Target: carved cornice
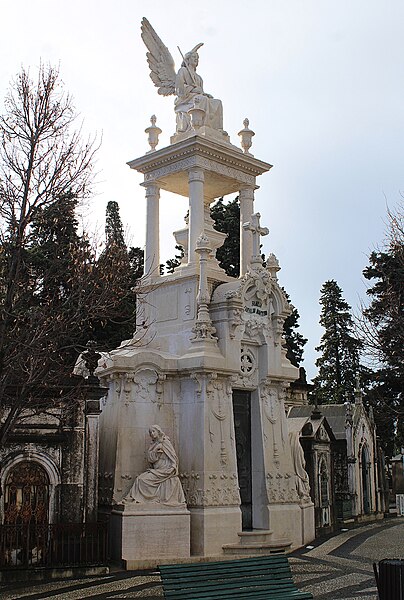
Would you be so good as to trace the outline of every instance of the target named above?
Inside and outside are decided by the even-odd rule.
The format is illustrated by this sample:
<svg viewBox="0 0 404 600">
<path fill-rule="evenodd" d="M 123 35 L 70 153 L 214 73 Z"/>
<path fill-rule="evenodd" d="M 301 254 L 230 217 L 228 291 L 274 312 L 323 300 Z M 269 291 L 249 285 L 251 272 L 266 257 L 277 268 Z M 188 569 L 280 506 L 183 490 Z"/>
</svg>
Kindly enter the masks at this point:
<svg viewBox="0 0 404 600">
<path fill-rule="evenodd" d="M 158 150 L 151 155 L 145 155 L 127 163 L 130 167 L 144 174 L 154 172 L 168 165 L 174 165 L 179 163 L 184 159 L 191 157 L 208 159 L 212 163 L 216 162 L 234 169 L 240 176 L 240 172 L 249 175 L 253 178 L 269 170 L 273 166 L 268 163 L 259 160 L 249 155 L 245 155 L 237 148 L 229 144 L 228 146 L 200 136 L 196 135 L 192 137 L 164 148 Z M 253 185 L 254 181 L 244 181 Z M 179 166 L 178 171 L 183 169 Z M 204 166 L 202 164 L 194 166 Z"/>
<path fill-rule="evenodd" d="M 229 165 L 224 162 L 219 162 L 212 157 L 202 156 L 195 154 L 187 157 L 179 157 L 174 161 L 163 161 L 163 164 L 158 164 L 152 169 L 150 168 L 144 171 L 146 185 L 150 182 L 158 181 L 169 175 L 188 171 L 195 168 L 200 168 L 207 172 L 211 172 L 236 180 L 240 183 L 255 185 L 255 175 L 238 170 L 236 166 Z M 160 185 L 164 188 L 163 182 L 160 181 Z"/>
</svg>

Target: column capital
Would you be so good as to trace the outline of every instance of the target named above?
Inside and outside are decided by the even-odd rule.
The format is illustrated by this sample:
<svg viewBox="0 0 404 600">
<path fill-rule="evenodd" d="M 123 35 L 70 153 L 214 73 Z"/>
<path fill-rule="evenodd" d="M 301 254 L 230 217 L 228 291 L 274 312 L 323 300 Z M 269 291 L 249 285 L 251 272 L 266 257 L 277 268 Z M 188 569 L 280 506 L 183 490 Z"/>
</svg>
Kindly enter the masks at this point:
<svg viewBox="0 0 404 600">
<path fill-rule="evenodd" d="M 197 167 L 190 169 L 188 173 L 188 177 L 189 183 L 194 182 L 201 182 L 203 183 L 205 178 L 203 169 L 198 167 Z"/>
<path fill-rule="evenodd" d="M 153 182 L 145 182 L 141 184 L 145 189 L 145 194 L 146 198 L 151 197 L 160 197 L 160 187 L 157 183 Z"/>
<path fill-rule="evenodd" d="M 242 185 L 239 190 L 239 199 L 241 200 L 254 198 L 254 194 L 255 190 L 259 189 L 259 186 L 255 185 Z"/>
</svg>

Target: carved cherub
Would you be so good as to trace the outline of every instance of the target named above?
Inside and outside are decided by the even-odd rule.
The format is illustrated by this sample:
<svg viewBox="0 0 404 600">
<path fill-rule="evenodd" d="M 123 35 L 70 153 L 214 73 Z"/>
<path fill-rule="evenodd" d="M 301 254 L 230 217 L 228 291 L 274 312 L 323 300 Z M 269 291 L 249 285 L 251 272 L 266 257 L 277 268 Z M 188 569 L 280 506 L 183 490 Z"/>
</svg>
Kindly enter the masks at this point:
<svg viewBox="0 0 404 600">
<path fill-rule="evenodd" d="M 182 56 L 183 62 L 177 74 L 171 53 L 161 40 L 147 19 L 143 17 L 141 25 L 141 36 L 148 50 L 147 58 L 150 69 L 150 76 L 154 84 L 158 89 L 158 93 L 165 96 L 176 94 L 175 104 L 176 122 L 176 133 L 186 132 L 192 129 L 191 119 L 189 111 L 196 107 L 202 111 L 203 115 L 202 124 L 219 131 L 223 131 L 223 111 L 221 101 L 204 92 L 202 78 L 196 72 L 199 60 L 198 50 L 203 44 L 199 43 L 189 52 Z"/>
</svg>

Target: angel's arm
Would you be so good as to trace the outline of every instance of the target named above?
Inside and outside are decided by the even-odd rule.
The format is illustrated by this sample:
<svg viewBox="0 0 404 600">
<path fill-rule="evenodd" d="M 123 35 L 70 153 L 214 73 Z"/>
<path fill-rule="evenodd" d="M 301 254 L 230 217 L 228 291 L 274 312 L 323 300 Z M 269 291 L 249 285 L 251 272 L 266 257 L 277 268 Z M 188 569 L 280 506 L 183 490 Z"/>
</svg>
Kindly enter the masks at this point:
<svg viewBox="0 0 404 600">
<path fill-rule="evenodd" d="M 203 89 L 201 86 L 195 85 L 195 83 L 191 81 L 190 75 L 186 72 L 186 67 L 182 67 L 179 71 L 176 78 L 175 91 L 176 95 L 180 98 L 184 98 L 191 94 L 196 94 L 194 93 L 203 94 Z"/>
</svg>

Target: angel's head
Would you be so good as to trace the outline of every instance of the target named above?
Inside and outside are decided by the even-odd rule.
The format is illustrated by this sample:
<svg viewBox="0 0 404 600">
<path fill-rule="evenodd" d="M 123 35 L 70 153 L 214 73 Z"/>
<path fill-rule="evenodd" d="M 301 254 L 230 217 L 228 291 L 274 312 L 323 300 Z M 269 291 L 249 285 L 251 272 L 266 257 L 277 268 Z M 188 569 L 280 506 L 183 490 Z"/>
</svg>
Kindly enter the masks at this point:
<svg viewBox="0 0 404 600">
<path fill-rule="evenodd" d="M 186 53 L 184 57 L 184 62 L 183 60 L 182 66 L 187 66 L 187 65 L 191 66 L 195 69 L 198 65 L 199 61 L 198 49 L 203 45 L 203 43 L 199 43 L 189 52 Z"/>
<path fill-rule="evenodd" d="M 194 68 L 198 67 L 199 60 L 199 56 L 197 52 L 188 52 L 185 56 L 185 62 L 190 66 Z M 186 66 L 185 64 L 182 66 Z"/>
</svg>

